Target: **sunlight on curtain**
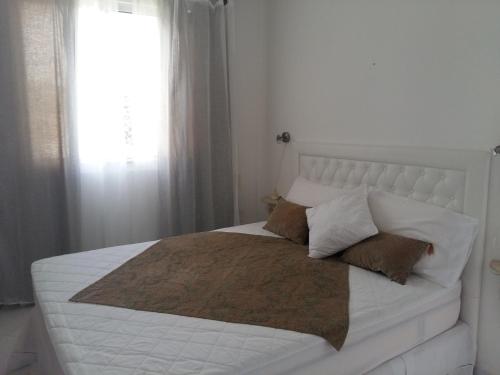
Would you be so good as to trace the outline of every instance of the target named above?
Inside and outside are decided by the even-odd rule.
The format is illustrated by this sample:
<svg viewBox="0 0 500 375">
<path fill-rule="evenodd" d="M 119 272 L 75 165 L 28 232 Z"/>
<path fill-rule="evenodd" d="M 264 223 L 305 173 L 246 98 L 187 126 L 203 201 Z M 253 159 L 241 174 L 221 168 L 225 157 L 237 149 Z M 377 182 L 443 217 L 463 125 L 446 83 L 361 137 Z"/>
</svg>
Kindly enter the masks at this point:
<svg viewBox="0 0 500 375">
<path fill-rule="evenodd" d="M 58 124 L 57 88 L 54 73 L 51 69 L 55 67 L 54 58 L 55 52 L 54 48 L 55 32 L 53 25 L 53 17 L 47 16 L 41 17 L 51 11 L 51 3 L 47 2 L 19 1 L 18 6 L 21 25 L 31 24 L 29 28 L 24 27 L 21 35 L 24 60 L 23 69 L 25 76 L 26 115 L 28 119 L 29 127 L 26 131 L 30 139 L 30 145 L 25 147 L 31 151 L 31 157 L 34 163 L 41 168 L 52 168 L 58 171 L 61 167 L 60 155 L 61 151 L 59 142 L 54 140 L 60 140 Z M 50 146 L 45 142 L 41 144 L 40 139 L 50 139 Z M 41 49 L 40 44 L 48 47 Z"/>
<path fill-rule="evenodd" d="M 59 13 L 54 1 L 50 0 L 36 1 L 30 0 L 0 1 L 0 295 L 0 305 L 29 303 L 33 301 L 30 265 L 38 259 L 60 255 L 68 246 L 66 221 L 65 190 L 62 155 L 63 151 L 60 128 L 58 90 L 59 83 L 56 74 L 56 65 L 62 59 L 58 52 L 61 31 L 56 26 Z M 3 337 L 0 333 L 0 357 L 2 349 Z M 3 368 L 0 359 L 0 374 Z"/>
<path fill-rule="evenodd" d="M 158 147 L 158 138 L 160 115 L 160 55 L 159 24 L 154 2 L 110 1 L 91 1 L 82 1 L 78 16 L 77 49 L 77 94 L 79 153 L 82 164 L 101 165 L 109 163 L 151 163 L 156 159 Z"/>
<path fill-rule="evenodd" d="M 160 104 L 162 89 L 160 31 L 158 11 L 155 0 L 79 0 L 76 37 L 76 106 L 77 138 L 80 178 L 80 224 L 81 249 L 89 249 L 133 242 L 139 242 L 158 238 L 159 197 L 158 186 L 158 159 L 160 126 L 168 126 L 161 118 Z"/>
</svg>

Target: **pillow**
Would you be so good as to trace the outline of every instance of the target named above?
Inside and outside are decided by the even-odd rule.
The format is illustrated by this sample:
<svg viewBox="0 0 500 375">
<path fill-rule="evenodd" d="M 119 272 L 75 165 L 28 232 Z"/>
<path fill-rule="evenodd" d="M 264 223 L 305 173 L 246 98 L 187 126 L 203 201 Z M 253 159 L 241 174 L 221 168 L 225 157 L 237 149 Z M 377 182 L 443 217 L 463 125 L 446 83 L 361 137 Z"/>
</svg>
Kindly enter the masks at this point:
<svg viewBox="0 0 500 375">
<path fill-rule="evenodd" d="M 290 202 L 281 197 L 276 206 L 270 215 L 267 222 L 263 228 L 271 232 L 291 240 L 298 244 L 304 245 L 307 241 L 309 232 L 305 213 L 306 207 Z"/>
<path fill-rule="evenodd" d="M 448 209 L 419 202 L 384 192 L 372 191 L 369 195 L 369 203 L 375 224 L 382 231 L 400 235 L 432 243 L 434 248 L 434 252 L 423 256 L 415 266 L 413 270 L 418 275 L 435 282 L 445 287 L 451 287 L 458 281 L 471 253 L 473 243 L 478 231 L 478 220 L 455 212 Z"/>
<path fill-rule="evenodd" d="M 286 197 L 288 201 L 308 207 L 314 207 L 318 205 L 332 200 L 345 192 L 345 190 L 336 188 L 307 180 L 304 177 L 298 176 L 295 180 Z"/>
<path fill-rule="evenodd" d="M 312 258 L 323 258 L 334 254 L 352 245 L 378 233 L 378 229 L 373 222 L 367 200 L 367 194 L 365 185 L 345 192 L 331 201 L 306 210 L 307 220 L 309 228 L 309 256 Z"/>
<path fill-rule="evenodd" d="M 352 265 L 373 271 L 382 273 L 397 283 L 404 285 L 413 267 L 425 252 L 430 249 L 432 245 L 426 242 L 388 233 L 380 233 L 377 235 L 369 238 L 345 250 L 341 256 L 341 260 Z"/>
</svg>

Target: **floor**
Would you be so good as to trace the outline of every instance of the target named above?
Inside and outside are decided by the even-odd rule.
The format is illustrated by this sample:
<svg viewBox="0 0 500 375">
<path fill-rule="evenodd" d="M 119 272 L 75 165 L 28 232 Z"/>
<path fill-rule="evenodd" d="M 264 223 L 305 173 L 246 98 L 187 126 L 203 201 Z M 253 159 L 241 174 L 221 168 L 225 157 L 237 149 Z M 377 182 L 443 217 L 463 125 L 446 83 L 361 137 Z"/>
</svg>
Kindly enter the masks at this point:
<svg viewBox="0 0 500 375">
<path fill-rule="evenodd" d="M 9 375 L 35 375 L 30 368 L 32 364 L 36 361 L 36 353 L 26 349 L 25 342 L 26 334 L 29 328 L 29 320 L 33 307 L 12 307 L 0 306 L 0 375 L 8 374 Z"/>
</svg>

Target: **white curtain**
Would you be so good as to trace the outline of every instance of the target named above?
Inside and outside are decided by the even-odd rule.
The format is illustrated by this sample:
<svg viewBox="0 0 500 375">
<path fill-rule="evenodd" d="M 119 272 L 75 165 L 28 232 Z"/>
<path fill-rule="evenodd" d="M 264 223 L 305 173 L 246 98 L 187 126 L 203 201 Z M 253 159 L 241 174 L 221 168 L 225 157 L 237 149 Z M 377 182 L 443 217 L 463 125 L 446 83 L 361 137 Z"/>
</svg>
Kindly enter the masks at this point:
<svg viewBox="0 0 500 375">
<path fill-rule="evenodd" d="M 222 1 L 204 0 L 0 0 L 0 224 L 0 304 L 32 301 L 29 267 L 34 260 L 67 252 L 156 239 L 168 235 L 205 230 L 231 225 L 235 222 L 232 149 L 226 58 L 226 14 Z"/>
<path fill-rule="evenodd" d="M 235 212 L 231 130 L 230 121 L 227 58 L 226 11 L 222 0 L 168 0 L 162 2 L 161 16 L 163 28 L 163 46 L 168 48 L 165 52 L 169 59 L 168 114 L 169 134 L 160 138 L 168 141 L 168 146 L 162 148 L 161 161 L 163 165 L 168 164 L 170 168 L 160 170 L 160 184 L 166 187 L 165 194 L 159 195 L 163 206 L 170 209 L 161 211 L 161 222 L 162 234 L 183 233 L 204 230 L 232 225 L 238 218 Z"/>
<path fill-rule="evenodd" d="M 75 125 L 72 133 L 79 153 L 73 160 L 78 173 L 79 225 L 78 235 L 80 243 L 77 249 L 89 249 L 154 239 L 159 237 L 159 200 L 158 171 L 161 167 L 158 162 L 159 136 L 160 126 L 168 128 L 168 122 L 160 122 L 162 84 L 161 67 L 160 22 L 157 2 L 153 0 L 78 0 L 76 9 L 75 68 L 76 85 L 75 96 L 76 102 Z"/>
<path fill-rule="evenodd" d="M 77 4 L 76 49 L 76 126 L 72 135 L 79 149 L 73 170 L 77 170 L 78 230 L 74 231 L 75 249 L 88 249 L 149 240 L 169 235 L 212 229 L 233 224 L 234 217 L 230 122 L 227 84 L 225 11 L 222 1 L 194 0 L 79 0 Z"/>
<path fill-rule="evenodd" d="M 69 248 L 68 223 L 63 165 L 64 143 L 61 136 L 63 127 L 64 105 L 59 94 L 63 88 L 64 82 L 59 75 L 64 57 L 61 53 L 64 49 L 63 16 L 68 13 L 54 0 L 0 0 L 0 304 L 29 303 L 33 301 L 31 289 L 30 266 L 35 260 L 61 254 Z"/>
</svg>

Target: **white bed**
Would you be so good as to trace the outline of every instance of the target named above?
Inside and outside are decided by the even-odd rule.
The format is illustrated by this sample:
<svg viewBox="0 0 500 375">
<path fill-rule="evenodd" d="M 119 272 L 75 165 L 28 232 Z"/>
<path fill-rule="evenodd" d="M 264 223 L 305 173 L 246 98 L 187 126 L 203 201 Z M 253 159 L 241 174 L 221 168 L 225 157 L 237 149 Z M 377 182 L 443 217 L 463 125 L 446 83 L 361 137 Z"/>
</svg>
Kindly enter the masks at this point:
<svg viewBox="0 0 500 375">
<path fill-rule="evenodd" d="M 74 294 L 102 277 L 127 260 L 148 248 L 152 242 L 111 248 L 41 260 L 33 265 L 33 276 L 39 306 L 46 322 L 50 338 L 64 372 L 70 374 L 108 373 L 111 369 L 121 374 L 135 374 L 135 368 L 151 374 L 176 373 L 224 374 L 243 373 L 262 374 L 287 373 L 302 366 L 326 361 L 325 366 L 334 366 L 339 374 L 361 374 L 441 333 L 450 328 L 457 322 L 460 309 L 460 283 L 452 288 L 445 288 L 417 276 L 411 276 L 405 286 L 392 282 L 384 276 L 350 266 L 350 327 L 344 348 L 338 353 L 321 337 L 275 329 L 124 309 L 112 307 L 71 303 L 67 300 Z M 273 235 L 261 229 L 264 222 L 228 229 L 233 232 Z"/>
<path fill-rule="evenodd" d="M 376 274 L 350 266 L 350 328 L 344 347 L 337 353 L 323 338 L 289 331 L 103 306 L 69 303 L 68 298 L 148 247 L 153 243 L 128 245 L 41 260 L 33 265 L 32 271 L 39 314 L 36 318 L 40 334 L 38 338 L 46 350 L 40 354 L 40 373 L 73 375 L 88 374 L 323 374 L 471 374 L 475 356 L 475 337 L 483 235 L 481 231 L 462 283 L 447 289 L 413 275 L 404 287 Z M 399 149 L 373 149 L 350 146 L 299 144 L 290 159 L 291 175 L 299 173 L 313 180 L 318 174 L 318 167 L 352 158 L 347 168 L 355 169 L 359 161 L 351 157 L 362 151 L 364 165 L 386 163 L 372 187 L 393 191 L 401 182 L 407 190 L 407 180 L 400 182 L 396 178 L 390 187 L 384 188 L 384 173 L 390 173 L 392 162 L 399 162 L 399 173 L 404 173 L 406 168 L 429 168 L 448 174 L 454 183 L 446 187 L 446 195 L 451 188 L 454 200 L 440 204 L 441 190 L 434 188 L 436 205 L 456 205 L 453 209 L 464 212 L 483 220 L 484 210 L 482 198 L 484 181 L 474 182 L 475 178 L 486 178 L 487 159 L 483 153 L 474 153 L 466 157 L 453 151 L 426 151 L 403 152 Z M 329 182 L 338 186 L 357 186 L 363 178 L 350 179 L 354 174 L 332 173 Z M 254 234 L 273 235 L 262 229 L 262 222 L 226 230 Z M 409 187 L 412 194 L 429 188 L 415 183 Z"/>
</svg>

